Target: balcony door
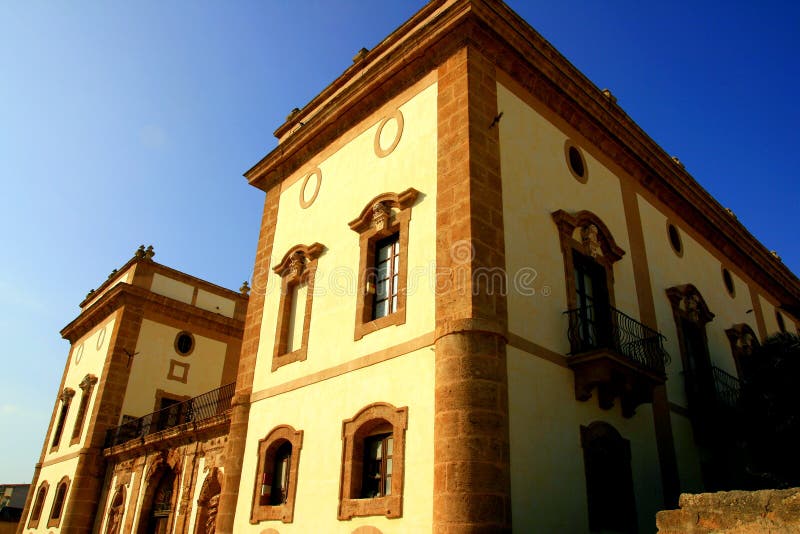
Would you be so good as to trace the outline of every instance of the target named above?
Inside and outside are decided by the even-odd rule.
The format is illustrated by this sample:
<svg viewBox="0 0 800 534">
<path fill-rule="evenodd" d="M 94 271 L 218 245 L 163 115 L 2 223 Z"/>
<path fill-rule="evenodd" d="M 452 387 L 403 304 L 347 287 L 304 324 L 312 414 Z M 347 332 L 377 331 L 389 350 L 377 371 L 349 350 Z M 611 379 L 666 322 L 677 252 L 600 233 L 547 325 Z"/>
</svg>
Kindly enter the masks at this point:
<svg viewBox="0 0 800 534">
<path fill-rule="evenodd" d="M 682 334 L 686 384 L 688 399 L 690 403 L 704 403 L 713 400 L 714 384 L 712 369 L 705 332 L 705 326 L 682 316 L 679 321 Z"/>
<path fill-rule="evenodd" d="M 593 259 L 573 250 L 573 261 L 577 311 L 578 331 L 582 351 L 607 346 L 611 340 L 610 305 L 606 271 L 604 267 Z"/>
</svg>

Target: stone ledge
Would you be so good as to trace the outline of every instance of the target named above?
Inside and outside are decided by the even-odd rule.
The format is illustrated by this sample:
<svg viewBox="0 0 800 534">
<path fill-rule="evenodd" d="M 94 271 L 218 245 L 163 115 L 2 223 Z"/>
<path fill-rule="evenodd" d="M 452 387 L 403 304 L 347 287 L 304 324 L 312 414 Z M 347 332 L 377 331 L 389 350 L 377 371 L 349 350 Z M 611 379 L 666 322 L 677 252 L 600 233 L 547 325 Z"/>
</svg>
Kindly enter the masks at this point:
<svg viewBox="0 0 800 534">
<path fill-rule="evenodd" d="M 659 534 L 695 534 L 718 533 L 723 534 L 788 533 L 800 533 L 800 487 L 783 490 L 737 491 L 697 494 L 681 494 L 679 503 L 680 509 L 659 512 L 655 518 Z"/>
</svg>

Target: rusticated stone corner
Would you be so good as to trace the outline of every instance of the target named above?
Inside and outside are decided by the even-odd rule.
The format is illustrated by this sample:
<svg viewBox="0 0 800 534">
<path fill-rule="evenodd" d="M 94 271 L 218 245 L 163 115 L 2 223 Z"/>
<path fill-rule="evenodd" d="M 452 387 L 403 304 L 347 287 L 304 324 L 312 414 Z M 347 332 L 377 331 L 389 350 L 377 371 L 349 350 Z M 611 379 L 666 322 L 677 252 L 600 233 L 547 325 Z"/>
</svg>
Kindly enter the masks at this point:
<svg viewBox="0 0 800 534">
<path fill-rule="evenodd" d="M 680 509 L 659 512 L 655 518 L 659 534 L 704 534 L 708 533 L 729 534 L 782 533 L 800 533 L 800 487 L 783 490 L 737 491 L 697 494 L 681 494 L 679 503 Z"/>
</svg>

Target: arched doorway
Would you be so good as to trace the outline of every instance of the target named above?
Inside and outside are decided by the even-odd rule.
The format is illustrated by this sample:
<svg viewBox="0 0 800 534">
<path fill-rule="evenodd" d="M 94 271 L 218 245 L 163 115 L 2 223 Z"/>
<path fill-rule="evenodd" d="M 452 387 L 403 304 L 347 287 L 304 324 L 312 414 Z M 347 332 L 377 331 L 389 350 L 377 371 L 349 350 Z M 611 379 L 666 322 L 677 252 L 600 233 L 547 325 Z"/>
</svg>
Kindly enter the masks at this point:
<svg viewBox="0 0 800 534">
<path fill-rule="evenodd" d="M 174 470 L 165 464 L 157 466 L 150 477 L 144 498 L 139 523 L 138 534 L 165 534 L 170 531 L 170 526 L 175 498 L 174 490 L 176 475 Z"/>
</svg>

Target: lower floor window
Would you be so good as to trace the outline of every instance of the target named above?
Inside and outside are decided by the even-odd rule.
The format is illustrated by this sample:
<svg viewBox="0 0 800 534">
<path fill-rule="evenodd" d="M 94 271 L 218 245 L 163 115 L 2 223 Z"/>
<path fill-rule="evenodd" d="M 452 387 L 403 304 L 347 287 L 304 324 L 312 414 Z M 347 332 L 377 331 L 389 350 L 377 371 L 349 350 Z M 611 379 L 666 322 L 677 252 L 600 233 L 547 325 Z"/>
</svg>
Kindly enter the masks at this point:
<svg viewBox="0 0 800 534">
<path fill-rule="evenodd" d="M 392 467 L 393 437 L 391 433 L 380 433 L 382 434 L 366 437 L 364 446 L 365 454 L 361 497 L 366 498 L 379 497 L 391 494 Z"/>
</svg>

